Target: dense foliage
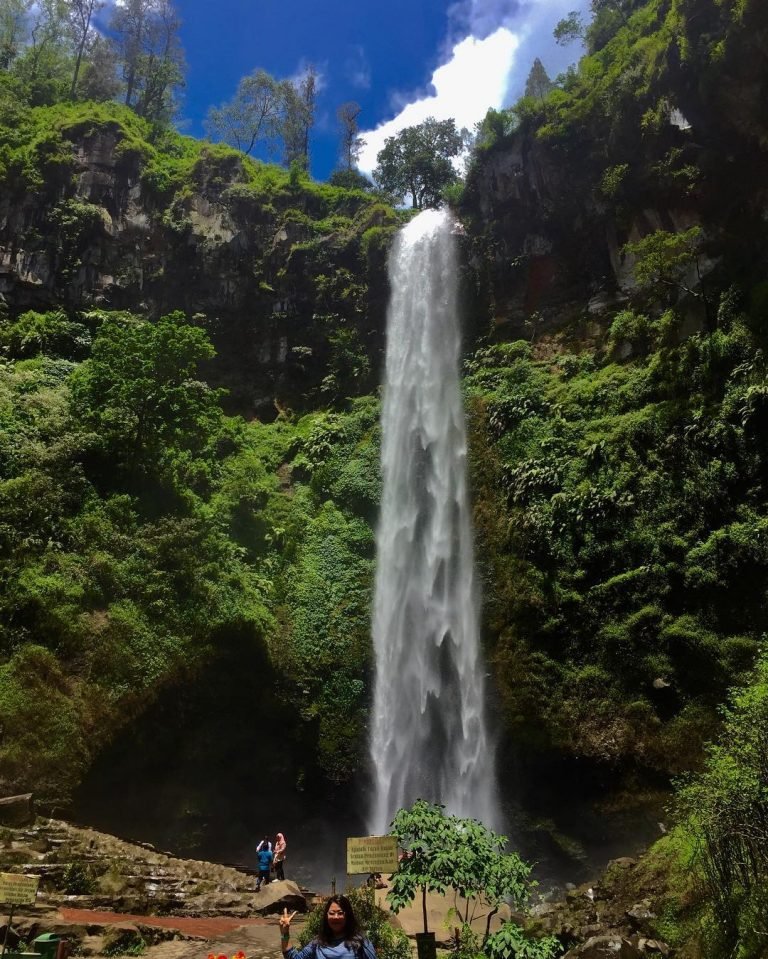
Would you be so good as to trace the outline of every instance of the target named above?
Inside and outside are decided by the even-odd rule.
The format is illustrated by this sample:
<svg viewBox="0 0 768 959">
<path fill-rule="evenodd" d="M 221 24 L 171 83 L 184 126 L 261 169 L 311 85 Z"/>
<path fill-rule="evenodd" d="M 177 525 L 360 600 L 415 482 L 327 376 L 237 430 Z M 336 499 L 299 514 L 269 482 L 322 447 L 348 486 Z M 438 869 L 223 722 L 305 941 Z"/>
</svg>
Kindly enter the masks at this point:
<svg viewBox="0 0 768 959">
<path fill-rule="evenodd" d="M 225 419 L 217 392 L 195 377 L 212 348 L 204 333 L 175 314 L 152 324 L 129 315 L 90 313 L 70 322 L 58 314 L 28 315 L 2 323 L 3 339 L 30 357 L 5 360 L 0 368 L 0 480 L 2 591 L 0 631 L 5 660 L 0 681 L 0 709 L 6 735 L 0 748 L 0 776 L 16 786 L 33 786 L 49 797 L 65 797 L 78 782 L 92 757 L 117 728 L 170 685 L 188 679 L 232 642 L 265 644 L 301 719 L 316 727 L 320 752 L 306 765 L 334 779 L 347 777 L 358 761 L 369 659 L 367 619 L 372 559 L 371 522 L 378 496 L 376 454 L 377 403 L 361 400 L 343 412 L 281 418 L 271 425 Z M 92 337 L 92 347 L 80 364 L 60 356 L 59 351 L 83 350 Z"/>
<path fill-rule="evenodd" d="M 724 726 L 717 743 L 709 748 L 703 773 L 685 782 L 678 796 L 677 805 L 683 827 L 693 840 L 693 863 L 701 880 L 703 906 L 699 916 L 700 934 L 711 954 L 756 957 L 764 953 L 764 921 L 768 892 L 768 731 L 768 662 L 762 657 L 749 685 L 736 690 L 724 712 Z"/>
<path fill-rule="evenodd" d="M 766 77 L 763 41 L 768 27 L 760 4 L 696 0 L 596 3 L 586 34 L 588 54 L 545 95 L 527 96 L 509 111 L 491 111 L 482 126 L 461 204 L 470 227 L 468 245 L 475 258 L 478 304 L 501 326 L 467 362 L 467 394 L 473 418 L 476 507 L 487 585 L 486 626 L 510 735 L 539 749 L 555 747 L 605 763 L 638 765 L 674 773 L 690 767 L 717 723 L 717 707 L 731 684 L 744 682 L 764 638 L 767 567 L 761 545 L 766 513 L 766 451 L 758 424 L 765 381 L 764 204 L 767 184 L 755 167 L 765 159 L 765 133 L 748 74 Z M 504 322 L 526 340 L 501 342 Z"/>
<path fill-rule="evenodd" d="M 530 959 L 550 959 L 561 950 L 555 937 L 529 938 L 515 921 L 507 918 L 495 932 L 491 932 L 491 921 L 504 903 L 519 913 L 527 909 L 534 884 L 530 881 L 531 867 L 514 852 L 506 852 L 507 838 L 496 833 L 478 821 L 446 814 L 442 806 L 418 800 L 409 808 L 397 810 L 390 829 L 403 852 L 396 872 L 392 875 L 387 900 L 393 912 L 398 913 L 421 894 L 424 933 L 428 933 L 426 896 L 429 891 L 444 894 L 453 891 L 455 904 L 453 912 L 459 931 L 455 944 L 456 954 L 464 959 L 485 956 L 495 959 L 526 956 Z M 484 929 L 479 933 L 473 922 L 485 919 Z"/>
<path fill-rule="evenodd" d="M 768 560 L 762 549 L 766 508 L 766 449 L 759 421 L 766 374 L 762 338 L 752 330 L 762 325 L 762 316 L 743 313 L 722 297 L 718 330 L 679 339 L 680 318 L 671 310 L 654 319 L 627 310 L 616 316 L 606 349 L 537 359 L 527 342 L 487 347 L 469 359 L 467 387 L 476 422 L 478 472 L 482 477 L 476 508 L 490 590 L 487 614 L 509 724 L 538 739 L 544 731 L 571 751 L 611 761 L 627 756 L 675 772 L 689 766 L 729 685 L 743 680 L 763 639 Z M 646 354 L 624 362 L 614 359 L 619 344 L 631 342 Z"/>
</svg>

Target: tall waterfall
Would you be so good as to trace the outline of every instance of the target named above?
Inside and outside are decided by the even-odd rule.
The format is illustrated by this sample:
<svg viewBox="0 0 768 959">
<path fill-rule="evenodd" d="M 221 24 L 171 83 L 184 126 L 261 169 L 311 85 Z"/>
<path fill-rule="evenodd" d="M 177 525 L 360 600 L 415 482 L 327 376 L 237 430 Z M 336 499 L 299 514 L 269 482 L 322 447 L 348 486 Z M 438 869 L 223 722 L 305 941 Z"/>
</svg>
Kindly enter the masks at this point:
<svg viewBox="0 0 768 959">
<path fill-rule="evenodd" d="M 452 218 L 444 211 L 424 211 L 402 230 L 392 250 L 389 267 L 392 292 L 387 324 L 386 381 L 382 414 L 382 501 L 377 538 L 377 565 L 373 627 L 376 672 L 371 752 L 375 776 L 375 793 L 369 826 L 373 834 L 385 833 L 396 810 L 418 798 L 444 803 L 450 813 L 477 818 L 497 826 L 494 755 L 484 718 L 484 669 L 479 648 L 478 601 L 473 564 L 473 545 L 466 470 L 466 434 L 458 371 L 460 333 L 457 312 L 457 260 Z"/>
</svg>

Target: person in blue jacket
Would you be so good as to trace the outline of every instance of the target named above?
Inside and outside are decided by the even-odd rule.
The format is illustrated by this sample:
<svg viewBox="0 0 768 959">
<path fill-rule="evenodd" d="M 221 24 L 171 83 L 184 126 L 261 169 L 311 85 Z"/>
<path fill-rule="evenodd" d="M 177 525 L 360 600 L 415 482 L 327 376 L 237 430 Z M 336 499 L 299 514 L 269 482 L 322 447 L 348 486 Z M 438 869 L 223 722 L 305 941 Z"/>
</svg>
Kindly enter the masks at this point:
<svg viewBox="0 0 768 959">
<path fill-rule="evenodd" d="M 317 936 L 301 949 L 291 946 L 290 924 L 296 912 L 289 914 L 286 908 L 279 920 L 281 933 L 281 949 L 285 959 L 376 959 L 376 953 L 371 941 L 362 935 L 349 899 L 342 895 L 334 895 L 327 900 L 324 906 L 321 929 Z"/>
<path fill-rule="evenodd" d="M 270 880 L 270 871 L 273 858 L 273 854 L 270 843 L 266 844 L 260 844 L 257 852 L 257 856 L 259 867 L 259 873 L 255 891 L 259 891 L 262 883 L 269 884 Z"/>
</svg>

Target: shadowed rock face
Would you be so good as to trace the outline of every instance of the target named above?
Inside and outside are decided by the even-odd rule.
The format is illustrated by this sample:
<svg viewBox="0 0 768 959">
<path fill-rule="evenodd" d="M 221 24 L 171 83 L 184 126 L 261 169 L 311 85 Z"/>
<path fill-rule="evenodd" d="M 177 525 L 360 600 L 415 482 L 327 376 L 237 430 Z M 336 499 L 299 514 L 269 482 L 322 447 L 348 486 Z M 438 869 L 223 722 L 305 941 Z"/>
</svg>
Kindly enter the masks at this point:
<svg viewBox="0 0 768 959">
<path fill-rule="evenodd" d="M 71 160 L 66 171 L 35 193 L 9 190 L 0 199 L 0 291 L 11 313 L 54 308 L 128 310 L 156 317 L 178 309 L 207 327 L 219 354 L 210 377 L 230 389 L 232 405 L 245 411 L 271 409 L 274 397 L 291 400 L 312 390 L 327 374 L 329 321 L 355 327 L 371 361 L 374 384 L 381 347 L 387 291 L 384 258 L 362 258 L 360 240 L 365 230 L 391 221 L 391 211 L 357 194 L 345 194 L 333 210 L 350 223 L 316 225 L 329 211 L 321 196 L 303 188 L 277 190 L 263 196 L 245 187 L 247 176 L 240 157 L 202 154 L 183 187 L 171 197 L 146 186 L 142 157 L 128 149 L 119 124 L 91 133 L 71 133 Z M 355 295 L 339 296 L 332 290 L 318 293 L 318 278 L 346 272 L 356 278 Z"/>
</svg>

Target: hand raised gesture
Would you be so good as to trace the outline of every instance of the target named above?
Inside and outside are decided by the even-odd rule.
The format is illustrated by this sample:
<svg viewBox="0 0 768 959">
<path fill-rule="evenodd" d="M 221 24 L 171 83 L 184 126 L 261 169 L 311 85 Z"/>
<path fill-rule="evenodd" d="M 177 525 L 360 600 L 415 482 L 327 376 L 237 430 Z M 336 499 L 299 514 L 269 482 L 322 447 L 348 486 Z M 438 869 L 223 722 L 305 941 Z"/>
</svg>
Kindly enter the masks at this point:
<svg viewBox="0 0 768 959">
<path fill-rule="evenodd" d="M 292 920 L 296 915 L 296 911 L 289 914 L 286 906 L 282 914 L 279 918 L 279 921 L 281 932 L 284 935 L 288 933 L 290 929 L 290 924 Z"/>
</svg>

